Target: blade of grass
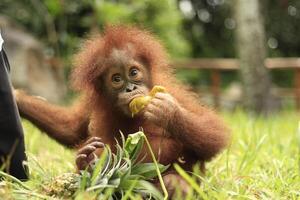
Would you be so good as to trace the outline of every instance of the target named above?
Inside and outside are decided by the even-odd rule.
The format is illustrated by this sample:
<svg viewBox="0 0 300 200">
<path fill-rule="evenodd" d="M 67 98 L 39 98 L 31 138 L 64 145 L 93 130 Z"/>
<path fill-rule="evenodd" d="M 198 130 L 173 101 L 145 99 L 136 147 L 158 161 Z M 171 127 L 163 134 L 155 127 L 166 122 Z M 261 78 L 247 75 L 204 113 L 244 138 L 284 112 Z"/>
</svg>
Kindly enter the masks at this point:
<svg viewBox="0 0 300 200">
<path fill-rule="evenodd" d="M 29 196 L 45 200 L 51 200 L 51 199 L 55 200 L 55 198 L 50 197 L 40 194 L 36 193 L 32 191 L 24 190 L 17 190 L 13 191 L 13 193 L 21 195 L 26 195 L 28 198 Z"/>
<path fill-rule="evenodd" d="M 7 179 L 16 183 L 25 189 L 30 191 L 31 189 L 28 187 L 22 182 L 18 179 L 2 171 L 0 171 L 0 176 L 5 177 Z"/>
<path fill-rule="evenodd" d="M 298 166 L 299 170 L 298 168 L 299 172 L 300 175 L 300 120 L 298 123 L 297 135 L 298 145 Z"/>
<path fill-rule="evenodd" d="M 187 181 L 194 190 L 196 190 L 196 191 L 204 200 L 208 200 L 209 199 L 206 194 L 202 191 L 197 182 L 190 177 L 178 164 L 174 164 L 174 167 L 175 169 L 179 174 L 180 175 Z"/>
<path fill-rule="evenodd" d="M 145 133 L 144 135 L 145 141 L 150 152 L 151 156 L 156 168 L 156 170 L 159 180 L 161 186 L 164 194 L 164 198 L 165 200 L 168 199 L 168 193 L 162 178 L 162 176 L 159 169 L 158 164 L 158 163 L 153 152 L 150 144 L 146 136 L 145 137 Z"/>
</svg>

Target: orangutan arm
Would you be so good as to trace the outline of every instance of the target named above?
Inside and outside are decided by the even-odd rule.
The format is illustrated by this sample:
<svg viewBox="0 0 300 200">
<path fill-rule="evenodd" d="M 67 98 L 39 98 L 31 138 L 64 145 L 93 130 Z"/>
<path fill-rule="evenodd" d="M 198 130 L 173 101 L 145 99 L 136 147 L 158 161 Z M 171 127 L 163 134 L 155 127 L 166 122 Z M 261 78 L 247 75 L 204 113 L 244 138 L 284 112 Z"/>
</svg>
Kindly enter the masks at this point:
<svg viewBox="0 0 300 200">
<path fill-rule="evenodd" d="M 158 93 L 146 108 L 144 114 L 146 119 L 167 130 L 172 136 L 183 144 L 184 148 L 195 152 L 198 158 L 202 160 L 208 160 L 222 150 L 226 145 L 228 141 L 228 130 L 218 116 L 213 112 L 203 107 L 204 108 L 198 107 L 201 105 L 194 105 L 194 111 L 190 111 L 184 108 L 179 103 L 172 95 L 165 93 Z M 184 102 L 188 104 L 190 102 Z"/>
<path fill-rule="evenodd" d="M 173 119 L 168 125 L 168 131 L 178 139 L 183 142 L 185 147 L 195 152 L 201 160 L 208 160 L 218 153 L 227 145 L 229 137 L 228 130 L 223 123 L 216 114 L 209 110 L 203 111 L 202 114 L 196 114 L 181 107 L 175 114 Z"/>
<path fill-rule="evenodd" d="M 66 108 L 50 104 L 46 101 L 38 97 L 31 96 L 21 91 L 17 90 L 15 93 L 17 103 L 21 116 L 27 119 L 35 125 L 40 129 L 56 140 L 60 143 L 67 146 L 72 147 L 78 144 L 81 140 L 86 138 L 87 136 L 88 117 L 83 110 L 79 105 L 72 108 Z"/>
</svg>

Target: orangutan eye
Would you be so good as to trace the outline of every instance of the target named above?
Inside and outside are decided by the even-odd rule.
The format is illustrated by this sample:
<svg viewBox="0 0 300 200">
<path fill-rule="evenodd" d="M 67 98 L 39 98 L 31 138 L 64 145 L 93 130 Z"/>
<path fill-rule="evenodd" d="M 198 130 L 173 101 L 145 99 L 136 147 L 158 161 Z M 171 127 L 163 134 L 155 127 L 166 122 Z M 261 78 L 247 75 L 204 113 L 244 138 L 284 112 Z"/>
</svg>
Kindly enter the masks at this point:
<svg viewBox="0 0 300 200">
<path fill-rule="evenodd" d="M 129 74 L 131 77 L 135 77 L 138 73 L 139 70 L 137 68 L 133 67 L 132 69 L 131 67 Z"/>
<path fill-rule="evenodd" d="M 122 80 L 121 76 L 118 74 L 116 74 L 112 76 L 112 82 L 117 83 L 121 82 Z"/>
</svg>

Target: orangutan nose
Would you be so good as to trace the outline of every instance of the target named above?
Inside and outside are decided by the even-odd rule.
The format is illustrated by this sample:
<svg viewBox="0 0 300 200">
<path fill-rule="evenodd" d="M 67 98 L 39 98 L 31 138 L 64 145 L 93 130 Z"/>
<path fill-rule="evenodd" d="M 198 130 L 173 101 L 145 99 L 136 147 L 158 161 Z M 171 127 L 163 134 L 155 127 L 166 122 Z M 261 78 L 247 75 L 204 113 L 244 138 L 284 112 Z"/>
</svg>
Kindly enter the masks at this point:
<svg viewBox="0 0 300 200">
<path fill-rule="evenodd" d="M 128 84 L 128 86 L 126 88 L 126 92 L 131 92 L 136 89 L 137 89 L 136 85 L 132 84 Z"/>
</svg>

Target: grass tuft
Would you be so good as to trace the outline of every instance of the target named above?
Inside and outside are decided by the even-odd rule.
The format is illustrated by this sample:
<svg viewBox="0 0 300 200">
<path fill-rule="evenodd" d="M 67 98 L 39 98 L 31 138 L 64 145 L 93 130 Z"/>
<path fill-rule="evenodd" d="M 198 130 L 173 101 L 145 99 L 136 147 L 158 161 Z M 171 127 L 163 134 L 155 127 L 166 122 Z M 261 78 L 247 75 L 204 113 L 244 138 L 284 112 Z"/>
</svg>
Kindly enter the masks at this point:
<svg viewBox="0 0 300 200">
<path fill-rule="evenodd" d="M 207 171 L 205 175 L 201 174 L 199 167 L 195 166 L 193 173 L 187 173 L 179 170 L 186 179 L 190 180 L 194 190 L 201 198 L 214 199 L 300 199 L 300 142 L 299 117 L 297 113 L 291 112 L 283 112 L 268 118 L 248 116 L 243 111 L 238 111 L 234 113 L 223 113 L 224 118 L 232 129 L 232 139 L 230 147 L 207 164 Z M 21 184 L 7 177 L 4 177 L 5 181 L 0 182 L 0 199 L 64 199 L 67 197 L 54 197 L 46 192 L 50 187 L 47 183 L 53 181 L 56 177 L 66 173 L 75 172 L 74 159 L 75 157 L 74 152 L 59 145 L 26 121 L 24 121 L 27 155 L 29 155 L 28 163 L 30 170 L 30 181 Z M 142 197 L 133 192 L 138 183 L 135 179 L 125 183 L 128 187 L 122 199 L 142 199 Z M 83 190 L 77 193 L 75 199 L 95 199 L 97 195 L 95 192 L 87 192 Z M 112 188 L 102 197 L 108 199 L 113 194 L 114 188 Z M 132 168 L 138 173 L 144 174 L 144 169 Z M 189 195 L 187 199 L 191 200 L 195 199 L 194 195 Z M 155 167 L 150 169 L 155 171 Z M 201 179 L 201 184 L 197 184 Z"/>
</svg>

